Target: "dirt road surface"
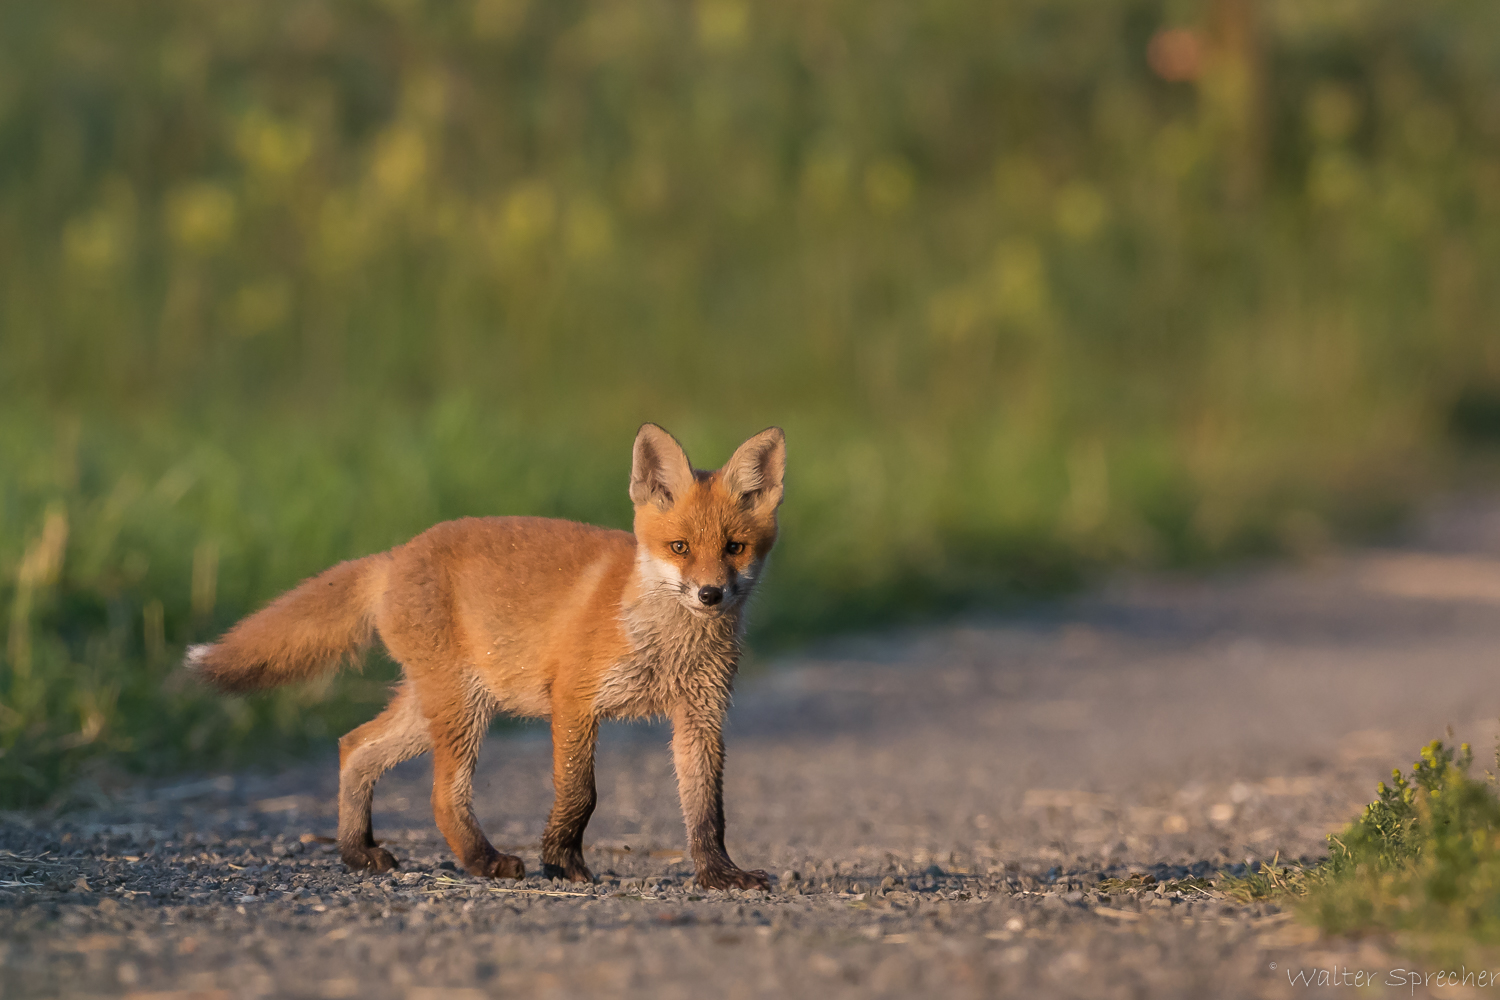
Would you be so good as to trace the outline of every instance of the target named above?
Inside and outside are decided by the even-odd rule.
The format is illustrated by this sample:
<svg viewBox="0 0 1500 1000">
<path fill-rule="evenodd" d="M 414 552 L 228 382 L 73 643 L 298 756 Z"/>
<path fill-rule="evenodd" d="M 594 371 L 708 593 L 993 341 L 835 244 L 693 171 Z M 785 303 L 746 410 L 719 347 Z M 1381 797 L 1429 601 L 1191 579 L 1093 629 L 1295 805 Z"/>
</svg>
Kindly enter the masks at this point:
<svg viewBox="0 0 1500 1000">
<path fill-rule="evenodd" d="M 598 761 L 600 803 L 587 837 L 598 884 L 482 883 L 455 870 L 428 812 L 429 772 L 421 761 L 392 772 L 377 792 L 376 829 L 404 865 L 393 875 L 347 874 L 323 839 L 335 831 L 333 756 L 275 775 L 223 775 L 133 791 L 99 807 L 63 815 L 11 814 L 0 822 L 0 996 L 428 998 L 533 997 L 1276 997 L 1324 992 L 1298 978 L 1321 969 L 1379 972 L 1378 995 L 1458 995 L 1450 988 L 1408 986 L 1418 967 L 1382 942 L 1325 941 L 1273 905 L 1246 906 L 1173 881 L 1275 857 L 1315 859 L 1389 772 L 1450 726 L 1488 763 L 1500 704 L 1500 509 L 1456 503 L 1441 509 L 1404 545 L 1226 576 L 1127 578 L 1087 597 L 1016 617 L 835 641 L 744 676 L 732 714 L 726 794 L 731 855 L 777 876 L 773 893 L 699 892 L 691 884 L 663 727 L 621 725 L 606 732 Z M 479 819 L 497 843 L 538 869 L 538 842 L 550 801 L 548 734 L 540 727 L 489 740 L 477 782 Z M 1101 881 L 1140 875 L 1131 889 L 1103 892 Z"/>
</svg>

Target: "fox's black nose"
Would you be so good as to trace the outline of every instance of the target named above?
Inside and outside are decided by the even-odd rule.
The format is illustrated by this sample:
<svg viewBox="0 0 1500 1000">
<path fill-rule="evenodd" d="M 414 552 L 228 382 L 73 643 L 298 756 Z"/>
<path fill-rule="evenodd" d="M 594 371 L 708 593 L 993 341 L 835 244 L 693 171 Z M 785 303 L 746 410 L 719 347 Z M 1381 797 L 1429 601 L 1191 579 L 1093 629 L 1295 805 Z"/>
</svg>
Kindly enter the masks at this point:
<svg viewBox="0 0 1500 1000">
<path fill-rule="evenodd" d="M 721 588 L 713 586 L 703 586 L 698 592 L 698 598 L 702 604 L 709 606 L 715 605 L 721 602 L 723 596 L 723 592 Z"/>
</svg>

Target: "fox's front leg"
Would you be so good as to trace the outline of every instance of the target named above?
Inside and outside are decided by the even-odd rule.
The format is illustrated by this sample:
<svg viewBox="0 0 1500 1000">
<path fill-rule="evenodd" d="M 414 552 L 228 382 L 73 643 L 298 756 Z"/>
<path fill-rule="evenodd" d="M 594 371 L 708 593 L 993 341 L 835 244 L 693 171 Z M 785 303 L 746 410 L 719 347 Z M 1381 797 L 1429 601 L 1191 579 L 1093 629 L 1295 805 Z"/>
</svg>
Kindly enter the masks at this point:
<svg viewBox="0 0 1500 1000">
<path fill-rule="evenodd" d="M 770 881 L 766 872 L 741 870 L 728 856 L 724 841 L 724 818 L 722 792 L 724 749 L 722 734 L 723 709 L 718 707 L 705 711 L 681 704 L 673 713 L 672 750 L 689 845 L 699 883 L 705 888 L 769 889 Z"/>
<path fill-rule="evenodd" d="M 552 720 L 555 801 L 542 840 L 542 875 L 551 878 L 561 877 L 573 881 L 592 881 L 593 875 L 584 861 L 582 850 L 583 833 L 596 804 L 594 761 L 599 721 L 591 713 L 555 705 Z"/>
<path fill-rule="evenodd" d="M 525 877 L 524 866 L 520 858 L 498 852 L 485 836 L 472 810 L 472 780 L 480 745 L 490 720 L 489 714 L 473 708 L 473 702 L 448 706 L 434 697 L 432 704 L 439 712 L 430 719 L 433 759 L 433 809 L 436 822 L 451 849 L 468 872 L 479 877 L 520 879 Z"/>
</svg>

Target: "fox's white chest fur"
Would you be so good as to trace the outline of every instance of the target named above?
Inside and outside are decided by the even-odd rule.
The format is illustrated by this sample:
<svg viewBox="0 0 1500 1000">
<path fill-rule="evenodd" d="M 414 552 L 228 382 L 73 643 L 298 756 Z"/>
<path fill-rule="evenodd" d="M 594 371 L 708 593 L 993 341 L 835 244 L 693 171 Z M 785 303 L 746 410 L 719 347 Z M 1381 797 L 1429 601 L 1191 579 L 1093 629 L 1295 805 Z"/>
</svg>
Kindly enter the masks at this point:
<svg viewBox="0 0 1500 1000">
<path fill-rule="evenodd" d="M 696 614 L 684 608 L 676 597 L 654 592 L 624 609 L 622 617 L 633 651 L 609 668 L 602 678 L 594 704 L 599 715 L 620 718 L 644 718 L 666 714 L 670 705 L 685 699 L 698 704 L 710 703 L 726 705 L 740 654 L 742 619 L 737 612 L 713 615 Z"/>
</svg>

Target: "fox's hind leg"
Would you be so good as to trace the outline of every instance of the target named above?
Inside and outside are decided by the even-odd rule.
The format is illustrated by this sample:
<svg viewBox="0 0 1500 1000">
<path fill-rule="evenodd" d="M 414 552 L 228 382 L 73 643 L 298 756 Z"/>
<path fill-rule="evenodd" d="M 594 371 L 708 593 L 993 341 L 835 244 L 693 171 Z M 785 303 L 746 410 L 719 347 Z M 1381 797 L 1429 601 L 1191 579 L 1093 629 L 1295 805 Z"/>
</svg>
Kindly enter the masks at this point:
<svg viewBox="0 0 1500 1000">
<path fill-rule="evenodd" d="M 430 725 L 433 754 L 433 808 L 435 821 L 450 847 L 465 869 L 476 876 L 495 878 L 524 878 L 525 870 L 520 858 L 498 852 L 487 839 L 472 811 L 472 781 L 479 750 L 492 714 L 480 696 L 471 692 L 466 695 L 454 695 L 462 701 L 452 706 L 434 705 Z"/>
<path fill-rule="evenodd" d="M 342 860 L 352 870 L 388 871 L 399 867 L 390 852 L 377 846 L 373 836 L 371 814 L 374 785 L 382 774 L 392 766 L 430 749 L 428 728 L 416 698 L 407 684 L 403 683 L 381 715 L 345 735 L 340 741 L 340 775 L 338 843 Z"/>
</svg>

